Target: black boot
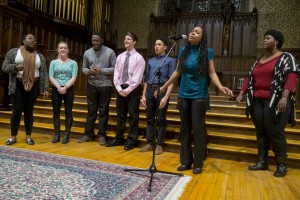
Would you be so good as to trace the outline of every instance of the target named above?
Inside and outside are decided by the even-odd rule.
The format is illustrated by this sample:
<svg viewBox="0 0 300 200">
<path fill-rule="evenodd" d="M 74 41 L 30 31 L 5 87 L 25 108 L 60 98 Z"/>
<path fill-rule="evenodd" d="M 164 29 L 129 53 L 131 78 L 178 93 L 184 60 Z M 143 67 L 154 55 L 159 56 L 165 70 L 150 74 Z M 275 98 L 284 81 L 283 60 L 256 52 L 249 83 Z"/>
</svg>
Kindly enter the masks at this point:
<svg viewBox="0 0 300 200">
<path fill-rule="evenodd" d="M 64 144 L 70 143 L 69 142 L 69 133 L 65 132 L 63 139 L 61 143 Z"/>
<path fill-rule="evenodd" d="M 268 169 L 268 164 L 267 160 L 261 160 L 259 161 L 255 164 L 256 165 L 250 166 L 249 165 L 248 169 L 253 171 L 262 170 L 268 170 L 269 168 Z"/>
<path fill-rule="evenodd" d="M 282 177 L 286 176 L 288 170 L 286 165 L 284 164 L 279 164 L 277 165 L 277 169 L 274 173 L 274 176 L 277 177 Z"/>
<path fill-rule="evenodd" d="M 282 177 L 286 176 L 288 170 L 287 169 L 287 155 L 285 154 L 277 156 L 275 154 L 275 158 L 277 163 L 277 168 L 275 172 L 274 171 L 274 176 L 277 177 Z"/>
<path fill-rule="evenodd" d="M 54 118 L 54 130 L 55 134 L 54 137 L 52 141 L 52 143 L 58 143 L 60 140 L 60 119 L 58 118 Z"/>
<path fill-rule="evenodd" d="M 69 138 L 70 132 L 72 126 L 73 118 L 69 117 L 67 117 L 65 121 L 65 132 L 62 142 L 62 144 L 65 144 L 69 142 Z"/>
<path fill-rule="evenodd" d="M 258 161 L 255 165 L 251 166 L 248 167 L 248 169 L 253 171 L 262 170 L 267 170 L 269 169 L 268 164 L 268 158 L 267 160 L 268 155 L 268 151 L 262 150 L 261 152 L 259 149 Z"/>
<path fill-rule="evenodd" d="M 55 133 L 54 137 L 52 141 L 52 143 L 58 143 L 60 140 L 60 133 Z"/>
</svg>

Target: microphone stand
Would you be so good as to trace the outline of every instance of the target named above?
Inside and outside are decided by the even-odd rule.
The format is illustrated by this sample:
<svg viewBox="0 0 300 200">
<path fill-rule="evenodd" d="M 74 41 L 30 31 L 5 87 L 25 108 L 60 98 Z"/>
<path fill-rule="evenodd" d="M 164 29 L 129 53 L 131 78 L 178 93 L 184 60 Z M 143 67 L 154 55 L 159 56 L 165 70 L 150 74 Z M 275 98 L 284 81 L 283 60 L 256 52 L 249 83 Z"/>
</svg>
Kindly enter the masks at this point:
<svg viewBox="0 0 300 200">
<path fill-rule="evenodd" d="M 163 171 L 157 170 L 155 163 L 155 151 L 157 144 L 157 140 L 158 128 L 157 124 L 158 120 L 158 116 L 160 97 L 160 87 L 158 87 L 157 90 L 156 104 L 155 121 L 154 125 L 155 129 L 154 134 L 153 133 L 154 140 L 152 148 L 152 162 L 150 166 L 149 170 L 141 169 L 125 169 L 123 170 L 127 172 L 138 171 L 149 171 L 151 175 L 149 185 L 147 191 L 150 192 L 151 192 L 151 190 L 153 178 L 154 173 L 163 173 L 172 175 L 183 176 L 183 174 L 181 173 L 176 173 Z M 176 44 L 176 40 L 174 43 L 159 66 L 158 67 L 154 74 L 153 78 L 151 79 L 151 83 L 153 82 L 156 76 L 157 76 L 158 80 L 158 85 L 160 85 L 160 81 L 162 73 L 161 72 L 161 68 L 166 59 L 169 55 L 170 53 L 173 49 Z"/>
</svg>

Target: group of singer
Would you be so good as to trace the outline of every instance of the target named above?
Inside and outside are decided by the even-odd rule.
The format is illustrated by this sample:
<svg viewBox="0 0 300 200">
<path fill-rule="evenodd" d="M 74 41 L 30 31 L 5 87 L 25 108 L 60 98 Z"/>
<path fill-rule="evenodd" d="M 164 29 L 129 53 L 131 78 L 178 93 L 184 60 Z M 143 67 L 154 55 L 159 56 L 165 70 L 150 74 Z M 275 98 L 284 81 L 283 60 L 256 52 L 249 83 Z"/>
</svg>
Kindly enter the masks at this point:
<svg viewBox="0 0 300 200">
<path fill-rule="evenodd" d="M 141 54 L 136 51 L 137 36 L 130 31 L 125 35 L 124 44 L 126 51 L 117 56 L 113 50 L 103 45 L 104 37 L 101 33 L 93 33 L 91 39 L 92 47 L 84 52 L 83 58 L 82 71 L 87 77 L 87 84 L 86 89 L 88 113 L 83 137 L 79 139 L 78 143 L 96 141 L 101 145 L 108 147 L 119 146 L 124 146 L 124 150 L 131 150 L 136 147 L 139 134 L 139 109 L 140 101 L 146 109 L 147 126 L 146 131 L 147 144 L 140 148 L 140 152 L 154 151 L 157 156 L 163 153 L 166 128 L 166 117 L 170 96 L 175 81 L 179 80 L 178 107 L 180 113 L 181 133 L 180 165 L 176 170 L 181 171 L 192 169 L 194 174 L 202 173 L 203 164 L 207 153 L 207 145 L 206 112 L 210 109 L 209 94 L 208 88 L 211 82 L 224 94 L 233 96 L 232 90 L 222 85 L 215 71 L 213 49 L 207 47 L 207 35 L 205 29 L 200 26 L 195 26 L 189 34 L 187 46 L 180 48 L 177 61 L 166 53 L 169 44 L 164 38 L 157 38 L 154 45 L 156 56 L 148 60 L 147 65 Z M 290 53 L 280 51 L 284 41 L 283 34 L 276 30 L 268 30 L 264 35 L 263 43 L 264 55 L 256 61 L 250 69 L 239 95 L 236 100 L 241 103 L 244 93 L 247 93 L 247 100 L 246 115 L 250 115 L 256 130 L 258 153 L 258 162 L 254 165 L 249 167 L 249 170 L 268 170 L 268 151 L 272 148 L 278 166 L 273 176 L 280 177 L 286 176 L 287 170 L 287 144 L 284 132 L 287 123 L 295 124 L 294 112 L 295 108 L 295 90 L 300 70 L 296 60 Z M 22 114 L 24 112 L 24 121 L 26 133 L 26 143 L 32 146 L 35 142 L 31 137 L 33 122 L 33 110 L 35 102 L 40 93 L 46 99 L 49 95 L 49 80 L 52 88 L 51 93 L 53 112 L 54 135 L 52 143 L 68 144 L 73 120 L 74 85 L 78 72 L 78 66 L 76 62 L 68 57 L 69 51 L 68 44 L 62 41 L 57 45 L 58 58 L 50 62 L 49 73 L 43 55 L 36 51 L 36 37 L 32 34 L 25 34 L 21 47 L 11 49 L 7 54 L 2 66 L 3 71 L 9 74 L 9 94 L 12 100 L 11 131 L 11 137 L 6 141 L 6 145 L 12 145 L 17 142 L 17 136 Z M 109 115 L 109 106 L 114 86 L 116 91 L 117 128 L 115 137 L 111 141 L 107 140 L 106 132 Z M 65 129 L 61 142 L 60 113 L 62 101 L 64 102 L 65 120 Z M 127 116 L 129 116 L 129 126 L 127 139 L 124 138 Z M 94 125 L 99 114 L 99 123 L 96 135 Z M 141 85 L 144 79 L 143 92 Z"/>
</svg>

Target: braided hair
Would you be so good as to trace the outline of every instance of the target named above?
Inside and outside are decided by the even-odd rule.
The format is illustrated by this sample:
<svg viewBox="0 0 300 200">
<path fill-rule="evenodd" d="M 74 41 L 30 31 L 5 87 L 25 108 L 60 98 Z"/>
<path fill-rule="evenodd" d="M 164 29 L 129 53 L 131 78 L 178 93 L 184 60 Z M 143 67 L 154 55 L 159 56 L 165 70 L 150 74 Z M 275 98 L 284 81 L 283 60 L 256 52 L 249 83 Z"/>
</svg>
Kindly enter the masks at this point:
<svg viewBox="0 0 300 200">
<path fill-rule="evenodd" d="M 197 63 L 198 63 L 197 67 L 196 68 L 197 74 L 197 78 L 199 78 L 201 76 L 207 76 L 209 63 L 208 57 L 207 42 L 207 36 L 206 32 L 203 27 L 199 26 L 197 26 L 201 28 L 203 32 L 201 40 L 199 44 L 198 59 Z M 189 54 L 191 46 L 191 44 L 189 41 L 182 53 L 182 55 L 179 60 L 179 62 L 178 69 L 180 73 L 182 72 L 183 64 L 186 62 L 188 54 Z"/>
</svg>

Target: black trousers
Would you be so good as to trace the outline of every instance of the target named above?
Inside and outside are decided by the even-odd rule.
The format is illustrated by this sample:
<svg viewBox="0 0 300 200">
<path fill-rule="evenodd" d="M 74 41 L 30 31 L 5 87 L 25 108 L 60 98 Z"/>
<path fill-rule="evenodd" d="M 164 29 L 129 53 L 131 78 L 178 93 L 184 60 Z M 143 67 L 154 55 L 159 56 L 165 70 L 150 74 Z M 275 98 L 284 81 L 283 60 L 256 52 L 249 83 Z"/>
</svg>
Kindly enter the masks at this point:
<svg viewBox="0 0 300 200">
<path fill-rule="evenodd" d="M 270 148 L 270 143 L 275 154 L 275 158 L 278 164 L 286 164 L 287 152 L 287 143 L 285 135 L 284 130 L 288 122 L 290 112 L 291 110 L 290 103 L 288 100 L 286 110 L 280 114 L 279 121 L 276 122 L 269 109 L 270 99 L 263 99 L 254 97 L 253 102 L 253 110 L 251 114 L 251 117 L 256 129 L 256 133 L 258 150 L 259 156 L 261 156 L 262 152 L 267 152 Z"/>
<path fill-rule="evenodd" d="M 24 112 L 24 121 L 26 133 L 26 135 L 31 135 L 32 131 L 33 123 L 33 113 L 34 105 L 38 96 L 39 92 L 39 82 L 35 81 L 33 86 L 29 92 L 25 91 L 24 88 L 22 81 L 17 80 L 16 85 L 16 89 L 15 93 L 11 95 L 12 99 L 12 105 L 11 126 L 11 135 L 13 136 L 17 136 L 21 119 L 22 112 Z"/>
<path fill-rule="evenodd" d="M 127 115 L 129 112 L 129 130 L 127 140 L 127 142 L 132 143 L 137 143 L 138 133 L 139 109 L 140 99 L 141 89 L 139 85 L 138 87 L 131 92 L 127 97 L 124 97 L 120 96 L 117 92 L 117 100 L 116 104 L 117 114 L 117 130 L 115 139 L 119 141 L 125 140 L 124 139 L 124 135 L 126 124 Z"/>
<path fill-rule="evenodd" d="M 204 159 L 205 159 L 206 153 L 207 133 L 205 120 L 208 100 L 204 99 L 205 100 L 197 99 L 189 99 L 179 98 L 178 103 L 178 107 L 180 112 L 181 126 L 181 143 L 180 160 L 181 164 L 186 165 L 193 164 L 194 168 L 202 168 Z M 193 134 L 194 148 L 194 155 L 192 149 L 192 136 Z"/>
<path fill-rule="evenodd" d="M 73 109 L 74 95 L 74 87 L 72 86 L 67 90 L 66 94 L 60 94 L 55 87 L 52 87 L 52 91 L 51 96 L 52 100 L 53 112 L 53 117 L 56 118 L 60 118 L 60 112 L 61 108 L 62 100 L 64 100 L 65 116 L 67 118 L 73 118 L 72 107 Z"/>
<path fill-rule="evenodd" d="M 97 113 L 99 112 L 99 122 L 98 131 L 97 135 L 106 136 L 106 133 L 109 115 L 109 107 L 111 96 L 112 87 L 97 87 L 92 85 L 88 83 L 87 86 L 87 95 L 88 111 L 88 115 L 86 119 L 85 135 L 92 137 L 94 137 L 95 136 L 94 129 L 95 122 L 97 117 Z"/>
<path fill-rule="evenodd" d="M 60 122 L 60 116 L 62 100 L 64 101 L 65 115 L 66 121 L 73 121 L 73 115 L 72 111 L 74 99 L 74 86 L 72 86 L 67 90 L 66 94 L 61 94 L 58 92 L 56 87 L 52 86 L 52 90 L 51 95 L 53 111 L 53 117 L 54 121 L 58 126 L 59 128 Z M 66 132 L 69 132 L 71 127 L 66 127 Z M 58 131 L 60 130 L 55 130 Z"/>
<path fill-rule="evenodd" d="M 147 143 L 152 144 L 153 144 L 154 140 L 154 134 L 156 134 L 156 130 L 157 132 L 157 143 L 158 145 L 162 145 L 164 144 L 166 128 L 167 123 L 166 118 L 166 117 L 169 101 L 167 103 L 165 107 L 161 109 L 158 110 L 157 115 L 157 122 L 158 132 L 157 130 L 155 126 L 156 108 L 156 106 L 159 106 L 160 100 L 165 96 L 166 92 L 160 94 L 160 99 L 159 97 L 158 103 L 154 95 L 155 90 L 151 88 L 149 84 L 148 84 L 146 92 L 146 101 L 147 107 L 146 111 L 147 121 L 147 128 L 146 133 Z"/>
</svg>

